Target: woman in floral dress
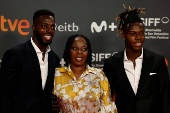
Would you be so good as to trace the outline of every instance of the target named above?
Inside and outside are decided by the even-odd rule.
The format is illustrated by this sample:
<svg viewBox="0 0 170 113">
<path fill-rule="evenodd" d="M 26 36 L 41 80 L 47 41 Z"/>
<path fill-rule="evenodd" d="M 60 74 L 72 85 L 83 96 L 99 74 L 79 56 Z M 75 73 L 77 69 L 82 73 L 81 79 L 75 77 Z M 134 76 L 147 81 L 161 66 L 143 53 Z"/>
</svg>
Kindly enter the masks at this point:
<svg viewBox="0 0 170 113">
<path fill-rule="evenodd" d="M 112 100 L 110 93 L 110 86 L 107 78 L 103 71 L 99 69 L 91 67 L 92 54 L 90 40 L 89 42 L 88 38 L 82 35 L 73 35 L 71 36 L 70 36 L 66 44 L 66 45 L 63 57 L 66 62 L 66 66 L 65 66 L 61 68 L 57 68 L 55 74 L 54 88 L 53 93 L 57 96 L 58 104 L 61 113 L 117 113 L 117 109 L 115 104 Z"/>
</svg>

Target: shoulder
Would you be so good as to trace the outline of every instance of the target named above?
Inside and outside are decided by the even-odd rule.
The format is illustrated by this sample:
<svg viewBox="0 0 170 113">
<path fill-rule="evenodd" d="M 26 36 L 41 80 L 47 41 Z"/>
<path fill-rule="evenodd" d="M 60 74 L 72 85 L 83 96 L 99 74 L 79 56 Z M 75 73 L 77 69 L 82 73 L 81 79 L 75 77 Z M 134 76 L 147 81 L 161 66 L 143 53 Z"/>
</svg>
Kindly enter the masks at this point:
<svg viewBox="0 0 170 113">
<path fill-rule="evenodd" d="M 22 59 L 23 57 L 22 56 L 25 51 L 26 44 L 25 43 L 21 43 L 23 44 L 20 44 L 6 51 L 3 56 L 1 66 L 9 66 L 7 67 L 14 66 L 18 66 L 22 63 Z"/>
<path fill-rule="evenodd" d="M 159 54 L 149 50 L 144 49 L 143 54 L 143 60 L 148 59 L 148 58 L 153 59 L 153 63 L 158 66 L 158 67 L 163 65 L 166 66 L 167 65 L 167 61 L 165 57 Z"/>
<path fill-rule="evenodd" d="M 54 69 L 57 71 L 61 72 L 65 72 L 69 69 L 65 66 L 63 67 Z"/>
<path fill-rule="evenodd" d="M 59 58 L 57 54 L 52 50 L 49 52 L 51 56 L 54 56 L 58 61 L 59 59 Z"/>
<path fill-rule="evenodd" d="M 99 81 L 102 86 L 102 88 L 104 84 L 108 84 L 108 80 L 104 72 L 100 69 L 92 67 L 94 75 L 95 75 L 94 80 L 95 82 L 95 80 Z"/>
<path fill-rule="evenodd" d="M 145 49 L 144 50 L 143 52 L 145 53 L 143 53 L 145 58 L 145 56 L 151 57 L 155 57 L 155 59 L 164 59 L 164 56 L 149 50 Z"/>
<path fill-rule="evenodd" d="M 93 67 L 90 67 L 87 69 L 95 73 L 99 72 L 97 73 L 103 72 L 101 69 Z"/>
<path fill-rule="evenodd" d="M 63 66 L 65 67 L 57 68 L 55 70 L 55 76 L 62 76 L 62 73 L 66 73 L 67 71 L 67 67 Z"/>
<path fill-rule="evenodd" d="M 58 61 L 59 59 L 59 58 L 57 54 L 52 50 L 49 52 L 50 56 L 51 56 L 55 57 Z"/>
<path fill-rule="evenodd" d="M 20 44 L 8 50 L 4 53 L 4 56 L 8 56 L 12 57 L 13 56 L 17 57 L 17 55 L 21 55 L 20 54 L 24 52 L 22 51 L 24 51 L 26 47 L 26 43 L 21 43 L 23 44 Z"/>
<path fill-rule="evenodd" d="M 104 72 L 100 69 L 92 67 L 89 67 L 88 70 L 89 73 L 92 73 L 99 77 L 105 77 L 106 76 Z"/>
<path fill-rule="evenodd" d="M 54 56 L 57 57 L 58 57 L 56 53 L 55 53 L 52 49 L 49 53 Z"/>
<path fill-rule="evenodd" d="M 26 45 L 26 43 L 22 43 L 8 50 L 9 51 L 21 51 L 25 49 Z"/>
<path fill-rule="evenodd" d="M 52 49 L 48 54 L 49 57 L 47 58 L 51 60 L 48 61 L 51 62 L 53 64 L 55 64 L 55 67 L 59 67 L 60 63 L 60 59 L 57 54 L 56 55 Z"/>
</svg>

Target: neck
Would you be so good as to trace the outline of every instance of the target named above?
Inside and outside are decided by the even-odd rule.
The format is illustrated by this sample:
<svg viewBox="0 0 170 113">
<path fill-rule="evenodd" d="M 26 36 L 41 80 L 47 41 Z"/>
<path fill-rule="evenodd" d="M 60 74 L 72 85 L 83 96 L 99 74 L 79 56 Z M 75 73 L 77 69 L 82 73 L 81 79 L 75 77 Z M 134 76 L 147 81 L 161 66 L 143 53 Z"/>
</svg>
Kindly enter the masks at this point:
<svg viewBox="0 0 170 113">
<path fill-rule="evenodd" d="M 86 69 L 86 65 L 78 67 L 76 66 L 71 65 L 71 69 L 75 76 L 77 80 L 78 80 L 78 79 Z"/>
<path fill-rule="evenodd" d="M 133 51 L 126 49 L 126 55 L 128 59 L 129 60 L 134 61 L 141 55 L 142 51 L 142 49 L 138 51 Z"/>
<path fill-rule="evenodd" d="M 135 70 L 136 64 L 135 60 L 141 55 L 142 51 L 142 49 L 139 51 L 133 51 L 126 49 L 126 55 L 129 61 L 130 59 L 133 63 L 133 66 Z"/>
<path fill-rule="evenodd" d="M 45 54 L 47 46 L 48 45 L 44 45 L 40 43 L 39 42 L 37 39 L 38 38 L 33 35 L 32 40 L 33 38 L 33 41 L 37 46 L 40 50 L 42 52 Z"/>
</svg>

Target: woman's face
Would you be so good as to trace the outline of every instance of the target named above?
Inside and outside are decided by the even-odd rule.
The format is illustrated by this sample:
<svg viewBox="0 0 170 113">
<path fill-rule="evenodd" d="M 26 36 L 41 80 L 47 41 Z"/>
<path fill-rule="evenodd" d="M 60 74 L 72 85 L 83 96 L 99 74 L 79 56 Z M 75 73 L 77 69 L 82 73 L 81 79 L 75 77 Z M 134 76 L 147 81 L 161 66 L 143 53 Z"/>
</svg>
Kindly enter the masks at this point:
<svg viewBox="0 0 170 113">
<path fill-rule="evenodd" d="M 86 40 L 84 38 L 80 36 L 79 36 L 75 38 L 70 49 L 70 64 L 77 67 L 84 66 L 86 65 L 86 62 L 88 54 L 88 48 Z"/>
</svg>

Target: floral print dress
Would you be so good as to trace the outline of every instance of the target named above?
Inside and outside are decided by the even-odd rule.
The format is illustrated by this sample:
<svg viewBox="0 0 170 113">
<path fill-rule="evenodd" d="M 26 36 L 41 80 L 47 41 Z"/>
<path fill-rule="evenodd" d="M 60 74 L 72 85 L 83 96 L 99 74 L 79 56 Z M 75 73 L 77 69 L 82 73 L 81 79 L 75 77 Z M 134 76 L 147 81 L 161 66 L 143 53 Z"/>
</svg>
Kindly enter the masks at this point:
<svg viewBox="0 0 170 113">
<path fill-rule="evenodd" d="M 99 69 L 91 67 L 87 65 L 87 68 L 79 78 L 77 81 L 76 78 L 73 72 L 71 71 L 70 66 L 68 67 L 57 68 L 55 72 L 54 88 L 53 93 L 57 96 L 59 108 L 61 113 L 117 113 L 117 109 L 115 104 L 112 100 L 110 93 L 110 86 L 107 78 L 103 71 Z"/>
</svg>

